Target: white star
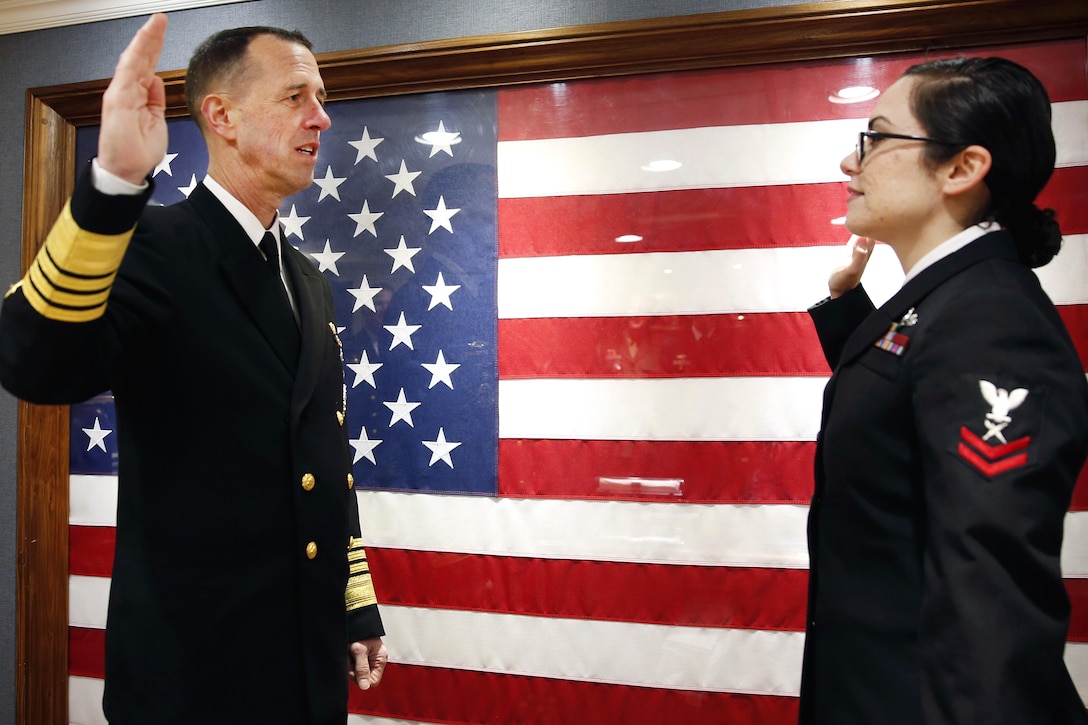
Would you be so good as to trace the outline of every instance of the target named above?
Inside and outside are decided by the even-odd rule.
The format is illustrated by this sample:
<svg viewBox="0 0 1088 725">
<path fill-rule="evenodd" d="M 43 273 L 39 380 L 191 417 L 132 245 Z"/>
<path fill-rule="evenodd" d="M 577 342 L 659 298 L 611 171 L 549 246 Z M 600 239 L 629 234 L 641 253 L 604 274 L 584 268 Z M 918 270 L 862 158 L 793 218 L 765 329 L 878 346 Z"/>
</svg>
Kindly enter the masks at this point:
<svg viewBox="0 0 1088 725">
<path fill-rule="evenodd" d="M 370 212 L 368 204 L 368 200 L 365 200 L 361 211 L 356 214 L 348 214 L 349 218 L 356 222 L 356 228 L 352 238 L 356 237 L 365 230 L 371 233 L 373 237 L 377 237 L 374 222 L 385 214 L 382 212 Z"/>
<path fill-rule="evenodd" d="M 376 308 L 373 299 L 383 288 L 378 288 L 370 287 L 365 273 L 358 288 L 348 288 L 347 291 L 356 299 L 352 311 L 353 313 L 363 306 L 368 307 L 371 311 L 376 312 Z"/>
<path fill-rule="evenodd" d="M 295 205 L 292 205 L 289 216 L 280 215 L 280 221 L 283 226 L 284 236 L 285 241 L 292 233 L 301 240 L 303 239 L 302 228 L 303 224 L 309 221 L 310 217 L 306 216 L 298 216 Z"/>
<path fill-rule="evenodd" d="M 424 363 L 420 364 L 431 373 L 432 377 L 428 387 L 430 389 L 434 387 L 438 382 L 442 382 L 448 386 L 451 390 L 454 388 L 450 375 L 455 370 L 461 366 L 460 364 L 447 363 L 441 350 L 439 350 L 436 361 L 432 364 Z"/>
<path fill-rule="evenodd" d="M 396 271 L 399 267 L 404 267 L 413 273 L 415 272 L 412 262 L 412 257 L 421 251 L 421 248 L 407 248 L 403 234 L 400 238 L 398 246 L 394 249 L 384 249 L 385 253 L 392 257 L 393 263 L 391 273 Z"/>
<path fill-rule="evenodd" d="M 357 149 L 357 156 L 354 163 L 358 164 L 364 157 L 368 157 L 377 162 L 375 147 L 383 141 L 383 138 L 370 138 L 368 128 L 364 126 L 364 130 L 360 140 L 348 142 L 349 144 Z"/>
<path fill-rule="evenodd" d="M 405 320 L 404 314 L 402 311 L 397 325 L 384 325 L 383 328 L 389 331 L 393 336 L 389 350 L 393 350 L 398 344 L 404 344 L 410 349 L 414 349 L 411 338 L 412 335 L 422 327 L 421 325 L 408 325 Z"/>
<path fill-rule="evenodd" d="M 168 175 L 172 175 L 171 162 L 178 156 L 177 152 L 172 154 L 168 153 L 167 152 L 152 173 L 152 177 L 157 176 L 160 171 L 165 171 Z"/>
<path fill-rule="evenodd" d="M 330 245 L 330 241 L 326 240 L 323 251 L 319 253 L 312 253 L 311 255 L 319 264 L 319 272 L 330 270 L 337 276 L 340 276 L 335 262 L 346 253 L 332 251 Z"/>
<path fill-rule="evenodd" d="M 440 196 L 437 208 L 433 210 L 423 210 L 425 214 L 432 218 L 432 223 L 428 234 L 433 232 L 440 226 L 445 228 L 452 233 L 453 231 L 450 221 L 451 217 L 460 211 L 460 208 L 447 209 L 444 201 L 444 197 Z"/>
<path fill-rule="evenodd" d="M 370 363 L 367 351 L 364 349 L 361 355 L 359 363 L 355 364 L 348 363 L 347 367 L 356 374 L 351 388 L 357 387 L 361 382 L 366 381 L 371 387 L 376 389 L 376 385 L 373 374 L 384 365 L 380 362 Z"/>
<path fill-rule="evenodd" d="M 187 198 L 195 188 L 198 182 L 197 181 L 194 173 L 188 186 L 178 187 L 178 190 Z"/>
<path fill-rule="evenodd" d="M 434 285 L 422 285 L 422 288 L 431 295 L 431 300 L 428 307 L 428 311 L 440 304 L 445 306 L 452 311 L 452 305 L 450 297 L 453 292 L 460 289 L 461 285 L 446 285 L 440 271 Z"/>
<path fill-rule="evenodd" d="M 339 186 L 346 181 L 346 177 L 335 177 L 332 175 L 331 166 L 328 166 L 324 179 L 319 179 L 315 178 L 314 183 L 318 185 L 321 189 L 318 201 L 322 200 L 327 196 L 331 196 L 338 201 L 341 201 L 338 190 Z"/>
<path fill-rule="evenodd" d="M 100 448 L 103 452 L 107 451 L 105 444 L 105 438 L 114 431 L 110 429 L 104 429 L 100 427 L 99 419 L 96 415 L 93 428 L 82 428 L 83 432 L 88 435 L 89 439 L 86 451 L 90 451 L 94 447 Z"/>
<path fill-rule="evenodd" d="M 438 460 L 443 460 L 452 470 L 454 467 L 449 453 L 453 450 L 463 444 L 460 442 L 447 442 L 444 433 L 444 429 L 440 428 L 437 437 L 435 441 L 422 441 L 423 445 L 430 449 L 432 453 L 429 466 L 433 466 Z"/>
<path fill-rule="evenodd" d="M 418 402 L 406 402 L 404 390 L 401 387 L 397 401 L 384 401 L 383 404 L 390 409 L 392 413 L 389 425 L 390 428 L 397 422 L 401 420 L 405 421 L 410 427 L 415 427 L 411 415 L 412 410 L 422 404 Z"/>
<path fill-rule="evenodd" d="M 386 178 L 394 182 L 394 188 L 392 194 L 393 199 L 402 191 L 406 191 L 414 196 L 416 195 L 412 181 L 422 173 L 418 171 L 414 172 L 409 172 L 406 167 L 406 163 L 403 159 L 398 174 L 386 175 Z"/>
<path fill-rule="evenodd" d="M 446 132 L 442 121 L 440 121 L 438 130 L 426 133 L 422 135 L 421 139 L 432 146 L 429 157 L 433 157 L 440 150 L 445 152 L 451 157 L 453 156 L 451 145 L 457 144 L 461 142 L 460 132 Z"/>
<path fill-rule="evenodd" d="M 366 458 L 373 464 L 377 464 L 373 452 L 376 447 L 383 442 L 381 439 L 369 439 L 364 425 L 361 429 L 359 438 L 348 440 L 355 451 L 354 456 L 353 463 L 357 462 L 362 458 Z"/>
</svg>

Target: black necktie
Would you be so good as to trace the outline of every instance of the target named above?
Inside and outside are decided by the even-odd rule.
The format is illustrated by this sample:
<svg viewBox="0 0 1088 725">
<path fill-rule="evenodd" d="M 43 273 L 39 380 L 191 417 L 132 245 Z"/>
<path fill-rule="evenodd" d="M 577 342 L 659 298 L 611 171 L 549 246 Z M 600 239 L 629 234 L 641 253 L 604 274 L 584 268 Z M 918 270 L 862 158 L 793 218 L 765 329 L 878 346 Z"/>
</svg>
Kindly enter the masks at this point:
<svg viewBox="0 0 1088 725">
<path fill-rule="evenodd" d="M 275 237 L 271 231 L 266 231 L 258 246 L 265 256 L 267 262 L 279 278 L 280 276 L 280 266 L 279 249 Z"/>
<path fill-rule="evenodd" d="M 297 325 L 297 320 L 286 289 L 284 280 L 281 274 L 280 261 L 281 263 L 277 242 L 275 237 L 271 231 L 267 231 L 262 238 L 259 244 L 259 248 L 265 256 L 267 263 L 274 274 L 276 279 L 276 283 L 281 293 L 281 297 L 291 312 L 292 317 Z"/>
</svg>

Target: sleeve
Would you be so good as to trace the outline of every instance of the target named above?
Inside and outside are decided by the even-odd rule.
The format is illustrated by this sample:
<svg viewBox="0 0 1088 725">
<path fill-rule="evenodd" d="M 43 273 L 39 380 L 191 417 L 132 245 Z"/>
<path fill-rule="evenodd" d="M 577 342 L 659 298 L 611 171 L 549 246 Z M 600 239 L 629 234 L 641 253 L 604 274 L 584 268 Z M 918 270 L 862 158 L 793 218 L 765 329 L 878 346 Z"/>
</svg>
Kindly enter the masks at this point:
<svg viewBox="0 0 1088 725">
<path fill-rule="evenodd" d="M 862 285 L 859 286 L 835 299 L 828 297 L 809 308 L 808 312 L 814 323 L 826 359 L 832 371 L 836 368 L 846 343 L 852 333 L 875 308 Z"/>
<path fill-rule="evenodd" d="M 1076 480 L 1088 449 L 1088 396 L 1084 369 L 1054 313 L 1028 300 L 1024 294 L 1007 290 L 975 290 L 950 303 L 914 343 L 918 347 L 912 370 L 915 422 L 922 464 L 924 508 L 923 595 L 919 649 L 922 662 L 921 690 L 927 725 L 973 722 L 1003 724 L 1058 721 L 1054 709 L 1069 706 L 1072 684 L 1063 660 L 1070 606 L 1060 572 L 1063 526 Z"/>
<path fill-rule="evenodd" d="M 348 618 L 349 642 L 354 642 L 381 636 L 385 634 L 379 611 L 376 594 L 372 581 L 363 540 L 357 536 L 353 536 L 349 543 L 348 554 L 349 576 L 345 595 Z"/>
<path fill-rule="evenodd" d="M 111 196 L 95 191 L 88 171 L 79 178 L 75 192 L 62 211 L 24 277 L 7 291 L 0 314 L 0 383 L 14 395 L 33 402 L 49 404 L 78 402 L 108 388 L 108 361 L 103 354 L 104 318 L 108 301 L 139 216 L 151 194 L 151 188 L 136 196 Z"/>
</svg>

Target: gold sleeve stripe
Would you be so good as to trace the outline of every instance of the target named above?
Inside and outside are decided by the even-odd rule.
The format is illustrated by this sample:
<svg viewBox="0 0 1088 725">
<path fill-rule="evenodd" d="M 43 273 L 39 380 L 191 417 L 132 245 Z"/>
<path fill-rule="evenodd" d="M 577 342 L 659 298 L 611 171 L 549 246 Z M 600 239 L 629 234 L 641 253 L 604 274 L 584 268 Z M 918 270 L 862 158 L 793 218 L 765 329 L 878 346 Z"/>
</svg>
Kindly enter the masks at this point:
<svg viewBox="0 0 1088 725">
<path fill-rule="evenodd" d="M 370 574 L 365 551 L 361 539 L 351 538 L 348 551 L 349 575 L 345 596 L 347 612 L 378 603 Z"/>
<path fill-rule="evenodd" d="M 22 283 L 21 288 L 31 306 L 40 314 L 49 319 L 67 322 L 88 322 L 103 315 L 110 289 L 135 228 L 118 235 L 102 235 L 81 229 L 72 216 L 69 202 L 58 218 Z"/>
<path fill-rule="evenodd" d="M 361 577 L 352 577 L 349 581 L 346 591 L 346 611 L 352 611 L 364 607 L 377 604 L 377 600 L 373 585 L 368 574 L 365 578 Z"/>
</svg>

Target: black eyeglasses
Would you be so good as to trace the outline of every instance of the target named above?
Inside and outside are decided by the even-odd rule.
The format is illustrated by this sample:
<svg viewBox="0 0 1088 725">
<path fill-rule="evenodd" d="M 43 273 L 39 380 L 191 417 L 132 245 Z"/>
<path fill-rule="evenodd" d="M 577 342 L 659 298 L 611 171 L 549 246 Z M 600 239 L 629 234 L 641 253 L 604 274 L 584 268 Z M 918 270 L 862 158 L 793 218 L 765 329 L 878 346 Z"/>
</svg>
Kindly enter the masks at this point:
<svg viewBox="0 0 1088 725">
<path fill-rule="evenodd" d="M 871 150 L 873 143 L 885 139 L 892 139 L 915 140 L 949 146 L 960 146 L 965 144 L 958 142 L 941 140 L 928 137 L 890 133 L 867 130 L 859 133 L 856 149 L 857 164 L 860 166 L 869 150 Z"/>
</svg>

